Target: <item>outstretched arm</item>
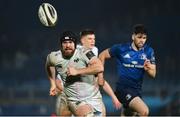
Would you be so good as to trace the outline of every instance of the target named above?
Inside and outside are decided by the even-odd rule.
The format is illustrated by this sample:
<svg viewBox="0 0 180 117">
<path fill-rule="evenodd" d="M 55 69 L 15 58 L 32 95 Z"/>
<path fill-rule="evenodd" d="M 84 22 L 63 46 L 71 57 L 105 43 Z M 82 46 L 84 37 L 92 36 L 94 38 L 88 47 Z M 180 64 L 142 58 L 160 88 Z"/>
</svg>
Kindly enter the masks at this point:
<svg viewBox="0 0 180 117">
<path fill-rule="evenodd" d="M 108 83 L 109 82 L 105 81 L 103 86 L 103 90 L 111 97 L 114 105 L 116 109 L 120 109 L 121 108 L 121 104 L 114 93 L 111 87 Z"/>
<path fill-rule="evenodd" d="M 105 60 L 111 58 L 110 54 L 109 53 L 109 49 L 106 49 L 100 53 L 99 58 L 101 61 L 104 67 L 105 61 Z M 103 73 L 99 73 L 98 76 L 98 84 L 101 86 L 103 86 L 105 82 L 104 78 L 103 77 Z"/>
<path fill-rule="evenodd" d="M 55 71 L 55 67 L 53 66 L 49 66 L 47 62 L 46 61 L 45 69 L 47 73 L 48 78 L 50 82 L 50 90 L 49 94 L 52 96 L 56 95 L 56 89 L 55 76 L 56 75 Z"/>
</svg>

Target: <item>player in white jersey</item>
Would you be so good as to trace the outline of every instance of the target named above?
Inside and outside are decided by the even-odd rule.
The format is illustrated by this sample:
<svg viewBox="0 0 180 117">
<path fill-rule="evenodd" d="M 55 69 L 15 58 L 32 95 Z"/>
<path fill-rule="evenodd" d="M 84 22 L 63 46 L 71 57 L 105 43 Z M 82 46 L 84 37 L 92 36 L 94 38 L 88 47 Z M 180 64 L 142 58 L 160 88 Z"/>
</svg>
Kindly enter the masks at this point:
<svg viewBox="0 0 180 117">
<path fill-rule="evenodd" d="M 76 48 L 84 48 L 91 49 L 93 53 L 97 56 L 98 56 L 98 49 L 95 45 L 95 32 L 93 30 L 89 29 L 86 29 L 80 32 L 80 36 L 81 44 L 76 46 L 78 47 Z M 103 88 L 107 93 L 108 94 L 112 97 L 113 101 L 114 104 L 116 108 L 119 108 L 120 106 L 120 104 L 113 91 L 112 90 L 112 89 L 106 81 L 104 81 L 103 85 L 102 83 L 103 87 Z"/>
<path fill-rule="evenodd" d="M 88 29 L 81 31 L 80 36 L 81 44 L 76 46 L 78 47 L 77 48 L 83 49 L 81 48 L 91 49 L 93 53 L 97 56 L 98 56 L 98 49 L 99 48 L 95 47 L 95 35 L 94 31 L 90 30 L 91 29 Z M 100 84 L 99 82 L 100 87 L 101 85 L 103 89 L 109 96 L 111 96 L 113 103 L 116 109 L 118 109 L 121 107 L 121 103 L 118 100 L 109 84 L 108 85 L 107 81 L 104 81 L 103 84 Z M 58 87 L 62 87 L 63 86 L 61 82 L 62 81 L 60 77 L 57 78 L 60 80 L 56 80 L 57 85 Z M 56 108 L 61 107 L 58 105 L 58 103 Z M 57 97 L 61 98 L 60 95 Z M 60 102 L 59 100 L 61 99 L 58 99 L 59 103 Z M 57 110 L 61 110 L 63 109 L 59 109 Z"/>
<path fill-rule="evenodd" d="M 89 29 L 86 29 L 80 32 L 80 39 L 82 46 L 82 47 L 91 49 L 93 53 L 97 56 L 98 56 L 98 49 L 99 48 L 95 47 L 95 32 L 93 30 Z M 98 82 L 99 86 L 102 86 L 103 90 L 111 97 L 114 105 L 116 109 L 119 109 L 121 106 L 121 104 L 115 95 L 112 89 L 108 83 L 108 82 L 103 79 L 98 79 Z"/>
<path fill-rule="evenodd" d="M 47 59 L 46 68 L 49 66 L 55 66 L 58 73 L 61 77 L 64 85 L 63 93 L 64 92 L 67 98 L 67 102 L 66 104 L 68 108 L 74 115 L 81 116 L 87 116 L 91 115 L 93 116 L 98 115 L 103 116 L 102 114 L 104 110 L 104 106 L 103 104 L 101 95 L 98 88 L 94 74 L 96 74 L 103 71 L 103 69 L 102 65 L 100 61 L 94 54 L 91 50 L 87 49 L 75 49 L 76 42 L 75 41 L 75 37 L 72 36 L 72 32 L 64 32 L 63 35 L 61 39 L 61 51 L 53 52 L 52 53 L 48 55 Z M 55 88 L 54 83 L 55 85 L 55 80 L 50 80 L 51 83 Z M 51 85 L 51 88 L 50 93 L 54 94 L 54 90 Z M 50 74 L 52 73 L 48 74 L 50 76 L 49 78 L 55 77 Z M 47 69 L 48 73 L 49 73 L 49 70 Z"/>
</svg>

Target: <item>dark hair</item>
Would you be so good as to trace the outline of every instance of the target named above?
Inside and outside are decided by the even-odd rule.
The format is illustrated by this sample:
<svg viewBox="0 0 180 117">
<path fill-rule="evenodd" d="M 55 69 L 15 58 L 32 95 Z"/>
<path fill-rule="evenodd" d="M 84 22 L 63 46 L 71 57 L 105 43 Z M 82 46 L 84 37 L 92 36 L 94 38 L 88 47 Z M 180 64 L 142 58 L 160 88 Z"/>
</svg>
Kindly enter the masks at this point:
<svg viewBox="0 0 180 117">
<path fill-rule="evenodd" d="M 147 31 L 144 25 L 142 24 L 136 24 L 135 26 L 134 24 L 133 30 L 133 34 L 139 34 L 137 33 L 146 34 L 147 36 Z"/>
<path fill-rule="evenodd" d="M 77 35 L 71 31 L 65 31 L 61 34 L 63 35 L 60 37 L 60 43 L 62 44 L 63 41 L 70 40 L 74 42 L 76 47 L 77 42 Z"/>
<path fill-rule="evenodd" d="M 80 39 L 83 35 L 84 36 L 91 34 L 95 34 L 95 32 L 91 29 L 86 29 L 80 32 Z"/>
</svg>

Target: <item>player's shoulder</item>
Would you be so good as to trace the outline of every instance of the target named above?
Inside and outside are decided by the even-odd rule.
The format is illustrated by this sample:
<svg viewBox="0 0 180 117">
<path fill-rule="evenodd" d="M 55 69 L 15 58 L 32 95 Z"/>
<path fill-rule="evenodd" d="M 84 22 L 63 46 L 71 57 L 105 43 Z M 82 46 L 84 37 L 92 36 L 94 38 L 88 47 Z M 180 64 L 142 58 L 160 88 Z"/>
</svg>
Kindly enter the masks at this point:
<svg viewBox="0 0 180 117">
<path fill-rule="evenodd" d="M 48 54 L 51 56 L 57 56 L 61 54 L 61 51 L 59 50 L 55 51 L 52 51 Z"/>
<path fill-rule="evenodd" d="M 76 48 L 78 52 L 85 53 L 88 51 L 92 50 L 81 45 L 78 45 L 80 46 L 76 46 L 78 47 Z"/>
<path fill-rule="evenodd" d="M 88 50 L 90 49 L 84 47 L 84 46 L 78 44 L 76 47 L 76 51 L 79 53 L 83 53 L 87 51 Z"/>
<path fill-rule="evenodd" d="M 97 50 L 99 49 L 95 46 L 91 49 L 93 50 Z"/>
<path fill-rule="evenodd" d="M 82 45 L 78 44 L 77 43 L 76 49 L 82 49 Z"/>
<path fill-rule="evenodd" d="M 92 49 L 92 51 L 97 57 L 98 55 L 98 49 L 95 45 Z"/>
<path fill-rule="evenodd" d="M 92 49 L 88 48 L 87 48 L 83 46 L 78 44 L 76 48 L 77 52 L 78 53 L 82 55 L 89 53 L 91 53 L 91 52 L 96 56 L 98 56 L 98 49 L 95 45 Z"/>
<path fill-rule="evenodd" d="M 121 52 L 128 51 L 130 48 L 130 43 L 118 43 L 120 44 L 115 44 L 111 47 L 115 49 L 116 49 Z"/>
<path fill-rule="evenodd" d="M 154 52 L 154 49 L 149 45 L 145 45 L 144 48 L 145 52 Z"/>
<path fill-rule="evenodd" d="M 53 51 L 49 53 L 47 57 L 47 61 L 52 65 L 56 65 L 54 64 L 58 63 L 58 61 L 60 61 L 62 57 L 61 51 L 59 50 L 57 51 Z"/>
<path fill-rule="evenodd" d="M 119 44 L 114 44 L 113 47 L 122 48 L 129 48 L 130 44 L 131 43 L 117 43 Z"/>
<path fill-rule="evenodd" d="M 62 54 L 60 50 L 56 51 L 52 51 L 48 54 L 48 58 L 51 59 L 52 59 L 62 56 Z"/>
</svg>

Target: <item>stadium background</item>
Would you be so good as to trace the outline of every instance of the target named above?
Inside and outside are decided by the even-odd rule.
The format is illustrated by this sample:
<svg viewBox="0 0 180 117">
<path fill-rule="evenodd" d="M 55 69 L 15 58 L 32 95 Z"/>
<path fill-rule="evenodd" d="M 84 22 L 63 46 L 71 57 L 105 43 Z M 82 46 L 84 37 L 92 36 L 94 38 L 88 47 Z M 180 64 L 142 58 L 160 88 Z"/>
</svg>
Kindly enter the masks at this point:
<svg viewBox="0 0 180 117">
<path fill-rule="evenodd" d="M 100 53 L 104 49 L 116 43 L 130 42 L 132 26 L 137 23 L 144 23 L 147 27 L 149 32 L 148 41 L 155 50 L 157 66 L 157 75 L 156 79 L 151 79 L 147 76 L 145 76 L 143 87 L 144 88 L 143 93 L 144 99 L 150 108 L 150 115 L 180 115 L 180 61 L 179 45 L 180 41 L 180 1 L 178 0 L 124 0 L 46 0 L 1 0 L 0 9 L 0 115 L 49 115 L 54 112 L 55 102 L 55 98 L 48 96 L 49 88 L 49 83 L 44 68 L 46 57 L 50 51 L 58 49 L 58 40 L 60 33 L 64 30 L 71 30 L 77 33 L 84 28 L 93 28 L 96 32 L 96 44 L 99 48 Z M 56 8 L 59 17 L 57 26 L 52 28 L 47 28 L 41 25 L 37 16 L 38 7 L 43 2 L 49 2 Z M 115 67 L 111 67 L 115 65 L 114 61 L 107 61 L 105 68 L 105 78 L 111 85 L 114 88 L 117 75 Z M 104 92 L 103 97 L 107 110 L 107 115 L 118 115 L 119 111 L 115 110 L 112 105 L 111 100 Z"/>
</svg>

